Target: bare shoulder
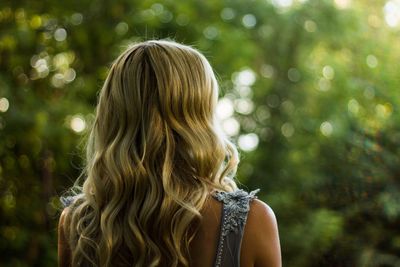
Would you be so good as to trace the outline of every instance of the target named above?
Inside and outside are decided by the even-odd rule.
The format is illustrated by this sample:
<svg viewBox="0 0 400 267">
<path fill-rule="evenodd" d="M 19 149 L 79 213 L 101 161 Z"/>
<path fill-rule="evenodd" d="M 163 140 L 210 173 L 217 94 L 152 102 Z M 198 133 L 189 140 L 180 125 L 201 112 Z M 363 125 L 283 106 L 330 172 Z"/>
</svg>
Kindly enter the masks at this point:
<svg viewBox="0 0 400 267">
<path fill-rule="evenodd" d="M 242 252 L 243 258 L 242 266 L 269 267 L 281 267 L 281 256 L 279 236 L 277 220 L 274 212 L 271 207 L 262 201 L 257 199 L 255 199 L 251 202 L 242 242 Z"/>
<path fill-rule="evenodd" d="M 248 215 L 248 223 L 257 224 L 262 224 L 277 225 L 277 221 L 274 212 L 271 207 L 264 202 L 258 199 L 253 199 L 250 204 L 250 209 Z"/>
</svg>

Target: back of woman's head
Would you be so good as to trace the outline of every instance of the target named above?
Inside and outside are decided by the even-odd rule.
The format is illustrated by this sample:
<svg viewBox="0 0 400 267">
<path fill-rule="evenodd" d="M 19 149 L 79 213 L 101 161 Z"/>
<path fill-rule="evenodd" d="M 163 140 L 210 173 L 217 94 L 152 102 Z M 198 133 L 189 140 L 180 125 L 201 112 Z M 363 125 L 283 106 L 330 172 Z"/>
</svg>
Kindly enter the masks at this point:
<svg viewBox="0 0 400 267">
<path fill-rule="evenodd" d="M 235 189 L 236 185 L 232 178 L 235 173 L 238 160 L 236 148 L 218 131 L 214 112 L 218 96 L 218 86 L 211 67 L 205 57 L 193 48 L 170 41 L 148 41 L 133 45 L 120 55 L 113 64 L 100 94 L 96 115 L 87 146 L 87 158 L 82 191 L 72 205 L 65 224 L 72 252 L 73 266 L 188 266 L 190 262 L 188 248 L 196 227 L 201 217 L 199 212 L 211 190 L 216 189 L 230 191 Z"/>
</svg>

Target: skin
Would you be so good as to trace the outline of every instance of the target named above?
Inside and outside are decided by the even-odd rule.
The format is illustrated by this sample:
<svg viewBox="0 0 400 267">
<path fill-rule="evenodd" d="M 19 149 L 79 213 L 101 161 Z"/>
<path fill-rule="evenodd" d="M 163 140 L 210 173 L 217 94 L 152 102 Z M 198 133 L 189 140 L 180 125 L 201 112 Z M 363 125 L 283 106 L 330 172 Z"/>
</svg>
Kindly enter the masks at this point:
<svg viewBox="0 0 400 267">
<path fill-rule="evenodd" d="M 255 199 L 251 204 L 242 242 L 241 259 L 241 266 L 246 267 L 282 267 L 281 258 L 281 251 L 277 223 L 275 215 L 272 209 L 265 203 L 257 199 Z"/>
<path fill-rule="evenodd" d="M 255 198 L 251 203 L 242 241 L 240 259 L 240 267 L 282 267 L 280 245 L 277 222 L 273 211 L 267 204 Z M 209 266 L 213 266 L 218 241 L 221 218 L 222 203 L 210 197 L 205 206 L 201 212 L 204 218 L 196 235 L 190 246 L 190 250 L 192 262 L 192 267 Z M 66 267 L 70 266 L 71 253 L 69 248 L 62 228 L 64 221 L 65 215 L 68 211 L 68 207 L 62 213 L 60 217 L 58 232 L 58 251 L 59 267 Z"/>
<path fill-rule="evenodd" d="M 71 252 L 68 245 L 65 235 L 63 227 L 66 214 L 69 212 L 68 208 L 65 208 L 62 213 L 59 220 L 58 233 L 58 266 L 61 267 L 67 267 L 71 266 L 70 259 L 71 261 Z"/>
</svg>

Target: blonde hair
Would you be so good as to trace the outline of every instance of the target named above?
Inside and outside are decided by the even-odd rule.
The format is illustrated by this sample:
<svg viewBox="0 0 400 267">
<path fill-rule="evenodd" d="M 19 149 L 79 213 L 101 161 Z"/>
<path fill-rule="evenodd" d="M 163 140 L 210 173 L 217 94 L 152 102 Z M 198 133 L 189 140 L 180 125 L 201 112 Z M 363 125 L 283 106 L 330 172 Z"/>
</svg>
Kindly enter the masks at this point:
<svg viewBox="0 0 400 267">
<path fill-rule="evenodd" d="M 202 54 L 188 46 L 165 40 L 152 40 L 133 45 L 120 55 L 113 64 L 100 94 L 95 118 L 88 141 L 83 187 L 76 183 L 72 190 L 76 196 L 66 217 L 64 228 L 71 250 L 73 266 L 190 266 L 189 244 L 201 219 L 200 211 L 212 190 L 234 191 L 237 187 L 234 178 L 238 162 L 237 148 L 219 131 L 215 113 L 218 96 L 218 85 L 210 64 Z"/>
</svg>

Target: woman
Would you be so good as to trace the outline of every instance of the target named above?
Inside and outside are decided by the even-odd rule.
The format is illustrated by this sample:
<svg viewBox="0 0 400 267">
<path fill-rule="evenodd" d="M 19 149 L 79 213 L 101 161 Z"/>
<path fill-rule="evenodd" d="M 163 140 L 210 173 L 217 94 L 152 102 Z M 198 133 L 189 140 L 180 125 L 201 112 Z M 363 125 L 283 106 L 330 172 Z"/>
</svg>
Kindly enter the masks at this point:
<svg viewBox="0 0 400 267">
<path fill-rule="evenodd" d="M 59 266 L 242 266 L 247 267 L 260 266 L 281 267 L 279 238 L 276 221 L 272 210 L 263 202 L 255 199 L 256 190 L 250 193 L 238 189 L 233 178 L 238 162 L 237 149 L 221 133 L 216 122 L 215 111 L 218 95 L 218 86 L 211 67 L 205 57 L 193 48 L 170 41 L 148 41 L 134 45 L 121 54 L 113 64 L 100 94 L 95 120 L 88 140 L 86 168 L 82 176 L 86 178 L 82 187 L 76 185 L 71 189 L 72 195 L 61 199 L 65 207 L 60 217 L 59 230 Z"/>
</svg>

